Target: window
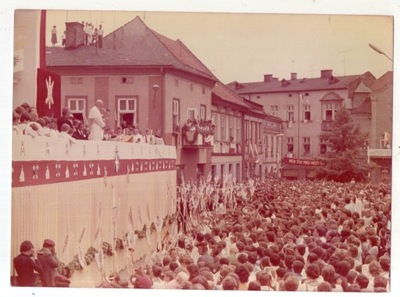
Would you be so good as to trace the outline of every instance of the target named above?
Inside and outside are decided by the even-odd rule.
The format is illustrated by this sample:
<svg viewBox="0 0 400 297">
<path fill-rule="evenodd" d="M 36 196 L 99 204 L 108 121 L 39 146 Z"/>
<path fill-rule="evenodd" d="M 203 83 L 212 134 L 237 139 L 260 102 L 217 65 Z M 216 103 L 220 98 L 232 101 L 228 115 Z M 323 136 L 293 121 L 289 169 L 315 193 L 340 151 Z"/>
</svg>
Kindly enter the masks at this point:
<svg viewBox="0 0 400 297">
<path fill-rule="evenodd" d="M 271 136 L 271 145 L 270 156 L 273 157 L 274 145 L 274 138 L 275 137 Z"/>
<path fill-rule="evenodd" d="M 335 119 L 335 115 L 340 106 L 340 104 L 338 103 L 325 103 L 323 106 L 323 120 L 330 121 L 334 120 Z"/>
<path fill-rule="evenodd" d="M 310 104 L 305 104 L 304 107 L 304 121 L 306 122 L 311 120 L 311 108 Z"/>
<path fill-rule="evenodd" d="M 206 106 L 202 104 L 200 106 L 200 120 L 206 120 Z"/>
<path fill-rule="evenodd" d="M 229 117 L 229 137 L 233 136 L 232 137 L 234 138 L 234 129 L 235 119 L 233 117 Z"/>
<path fill-rule="evenodd" d="M 188 108 L 187 111 L 187 119 L 192 120 L 192 121 L 196 119 L 197 119 L 197 109 L 195 108 Z"/>
<path fill-rule="evenodd" d="M 288 105 L 288 121 L 294 121 L 294 105 Z"/>
<path fill-rule="evenodd" d="M 274 116 L 278 116 L 278 105 L 271 105 L 270 110 L 270 114 Z"/>
<path fill-rule="evenodd" d="M 383 149 L 387 149 L 389 146 L 389 133 L 385 132 L 384 132 L 380 134 L 380 148 Z"/>
<path fill-rule="evenodd" d="M 321 137 L 320 140 L 320 155 L 325 155 L 327 151 L 327 148 L 326 139 Z"/>
<path fill-rule="evenodd" d="M 71 77 L 71 84 L 83 84 L 83 78 L 81 77 Z"/>
<path fill-rule="evenodd" d="M 288 137 L 287 140 L 287 153 L 289 154 L 293 154 L 294 150 L 294 138 L 292 137 Z"/>
<path fill-rule="evenodd" d="M 172 114 L 172 123 L 175 127 L 180 125 L 180 100 L 176 98 L 174 98 L 172 102 L 173 103 Z"/>
<path fill-rule="evenodd" d="M 136 125 L 137 123 L 137 98 L 118 98 L 117 105 L 117 112 L 118 126 L 121 126 L 122 122 L 125 125 Z"/>
<path fill-rule="evenodd" d="M 241 142 L 241 123 L 240 118 L 236 118 L 236 142 Z"/>
<path fill-rule="evenodd" d="M 122 77 L 121 79 L 121 83 L 124 84 L 133 84 L 133 77 Z"/>
<path fill-rule="evenodd" d="M 74 117 L 74 118 L 79 120 L 83 121 L 84 117 L 83 115 L 86 114 L 86 98 L 68 98 L 67 101 L 67 105 L 72 115 L 73 113 Z"/>
<path fill-rule="evenodd" d="M 269 147 L 268 146 L 268 140 L 269 136 L 267 135 L 265 136 L 264 137 L 264 143 L 265 153 L 265 157 L 268 158 Z"/>
<path fill-rule="evenodd" d="M 241 180 L 241 176 L 240 163 L 237 163 L 236 166 L 236 179 L 237 181 Z"/>
<path fill-rule="evenodd" d="M 211 116 L 212 124 L 216 125 L 215 126 L 214 133 L 214 139 L 217 141 L 219 141 L 219 132 L 217 128 L 218 126 L 218 114 L 214 113 L 212 113 L 212 118 Z"/>
<path fill-rule="evenodd" d="M 220 141 L 225 141 L 226 139 L 226 117 L 223 115 L 221 115 L 220 118 Z"/>
<path fill-rule="evenodd" d="M 303 154 L 305 155 L 309 155 L 310 153 L 310 137 L 303 137 Z"/>
</svg>

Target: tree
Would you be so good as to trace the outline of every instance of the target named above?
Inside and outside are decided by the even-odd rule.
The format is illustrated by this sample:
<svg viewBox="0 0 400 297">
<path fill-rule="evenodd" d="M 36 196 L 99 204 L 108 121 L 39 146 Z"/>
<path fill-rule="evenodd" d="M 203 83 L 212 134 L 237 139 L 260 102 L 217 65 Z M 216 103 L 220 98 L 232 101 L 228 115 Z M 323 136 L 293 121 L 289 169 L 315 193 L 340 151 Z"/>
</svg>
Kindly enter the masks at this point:
<svg viewBox="0 0 400 297">
<path fill-rule="evenodd" d="M 367 139 L 367 135 L 362 133 L 359 125 L 354 124 L 351 117 L 350 112 L 343 107 L 343 108 L 337 111 L 331 130 L 321 134 L 321 137 L 326 140 L 328 149 L 325 157 L 323 160 L 327 164 L 318 170 L 316 178 L 341 182 L 349 182 L 354 179 L 354 181 L 366 181 L 368 178 L 369 166 L 367 163 L 365 152 L 365 144 Z"/>
</svg>

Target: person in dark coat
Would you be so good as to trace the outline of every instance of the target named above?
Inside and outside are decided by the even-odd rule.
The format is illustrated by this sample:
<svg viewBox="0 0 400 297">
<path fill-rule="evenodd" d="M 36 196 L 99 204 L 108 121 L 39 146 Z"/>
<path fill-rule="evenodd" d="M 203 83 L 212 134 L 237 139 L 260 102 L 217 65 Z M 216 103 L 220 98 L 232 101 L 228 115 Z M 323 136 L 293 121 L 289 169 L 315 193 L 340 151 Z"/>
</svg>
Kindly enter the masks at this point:
<svg viewBox="0 0 400 297">
<path fill-rule="evenodd" d="M 42 268 L 41 278 L 42 286 L 45 287 L 54 287 L 55 285 L 54 278 L 57 274 L 56 269 L 59 266 L 59 262 L 56 256 L 55 249 L 55 244 L 53 240 L 47 239 L 43 242 L 43 247 L 38 253 L 38 259 L 40 264 Z"/>
<path fill-rule="evenodd" d="M 71 115 L 70 111 L 68 107 L 63 107 L 62 112 L 62 113 L 61 117 L 57 119 L 57 125 L 58 131 L 62 132 L 61 131 L 61 127 L 64 123 L 68 124 L 71 128 L 75 128 L 73 127 L 73 123 L 71 120 L 70 114 Z"/>
<path fill-rule="evenodd" d="M 42 273 L 42 268 L 37 259 L 33 244 L 29 241 L 23 241 L 20 246 L 20 254 L 13 259 L 13 264 L 15 269 L 17 273 L 17 286 L 23 286 L 32 287 L 36 286 L 36 275 L 35 271 L 38 273 Z"/>
</svg>

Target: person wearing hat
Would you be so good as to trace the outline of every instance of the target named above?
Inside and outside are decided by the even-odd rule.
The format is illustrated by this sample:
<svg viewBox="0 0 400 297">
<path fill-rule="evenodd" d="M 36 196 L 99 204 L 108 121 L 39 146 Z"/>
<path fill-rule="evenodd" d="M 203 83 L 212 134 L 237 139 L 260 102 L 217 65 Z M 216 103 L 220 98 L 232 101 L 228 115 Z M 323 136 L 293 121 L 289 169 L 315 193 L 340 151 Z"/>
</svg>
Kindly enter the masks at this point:
<svg viewBox="0 0 400 297">
<path fill-rule="evenodd" d="M 16 276 L 17 282 L 17 286 L 27 286 L 31 287 L 36 286 L 36 276 L 35 271 L 38 273 L 42 273 L 42 268 L 37 259 L 33 244 L 29 241 L 23 241 L 20 246 L 20 254 L 13 259 L 13 264 L 16 271 L 18 275 Z"/>
<path fill-rule="evenodd" d="M 56 269 L 59 264 L 59 262 L 56 256 L 55 249 L 55 244 L 53 240 L 47 239 L 43 242 L 43 247 L 38 253 L 38 260 L 42 268 L 41 278 L 42 286 L 45 287 L 55 287 L 54 277 L 56 276 Z"/>
</svg>

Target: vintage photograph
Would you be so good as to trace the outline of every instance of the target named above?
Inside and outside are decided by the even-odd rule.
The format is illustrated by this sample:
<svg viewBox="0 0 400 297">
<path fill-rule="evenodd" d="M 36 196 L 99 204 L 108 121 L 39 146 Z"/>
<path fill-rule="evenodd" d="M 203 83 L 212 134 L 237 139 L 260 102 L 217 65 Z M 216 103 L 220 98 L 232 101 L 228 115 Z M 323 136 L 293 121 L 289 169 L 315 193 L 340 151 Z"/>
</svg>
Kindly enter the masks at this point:
<svg viewBox="0 0 400 297">
<path fill-rule="evenodd" d="M 391 292 L 392 232 L 392 191 L 394 17 L 390 15 L 301 14 L 41 9 L 16 9 L 14 13 L 12 112 L 11 226 L 9 274 L 12 288 L 29 287 L 34 292 L 42 287 L 117 289 L 325 292 Z"/>
</svg>

